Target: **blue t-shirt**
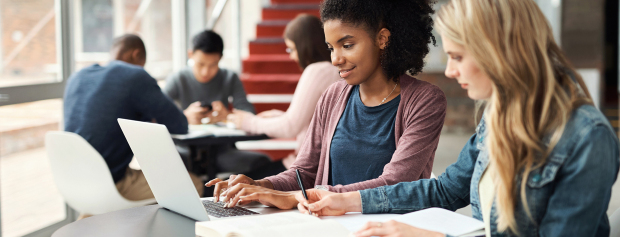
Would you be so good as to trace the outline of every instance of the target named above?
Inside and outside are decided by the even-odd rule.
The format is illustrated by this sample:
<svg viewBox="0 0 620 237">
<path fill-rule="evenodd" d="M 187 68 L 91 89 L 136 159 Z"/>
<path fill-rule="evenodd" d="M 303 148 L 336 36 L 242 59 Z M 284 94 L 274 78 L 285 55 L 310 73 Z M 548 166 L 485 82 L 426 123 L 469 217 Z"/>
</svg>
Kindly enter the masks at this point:
<svg viewBox="0 0 620 237">
<path fill-rule="evenodd" d="M 188 127 L 187 119 L 168 97 L 164 95 L 156 82 L 143 68 L 120 61 L 113 61 L 104 67 L 97 64 L 85 68 L 72 75 L 67 82 L 64 98 L 64 119 L 65 131 L 77 133 L 92 145 L 104 158 L 111 172 L 114 182 L 117 182 L 123 178 L 133 155 L 128 143 L 116 119 L 121 118 L 143 121 L 151 121 L 155 119 L 158 123 L 166 125 L 169 132 L 175 134 L 182 134 L 187 133 Z"/>
<path fill-rule="evenodd" d="M 346 185 L 377 178 L 383 173 L 384 166 L 389 163 L 395 150 L 395 122 L 398 106 L 401 98 L 400 95 L 394 99 L 384 104 L 373 107 L 366 107 L 361 100 L 359 92 L 359 86 L 354 86 L 346 105 L 345 109 L 338 123 L 331 143 L 330 152 L 330 166 L 329 185 Z"/>
</svg>

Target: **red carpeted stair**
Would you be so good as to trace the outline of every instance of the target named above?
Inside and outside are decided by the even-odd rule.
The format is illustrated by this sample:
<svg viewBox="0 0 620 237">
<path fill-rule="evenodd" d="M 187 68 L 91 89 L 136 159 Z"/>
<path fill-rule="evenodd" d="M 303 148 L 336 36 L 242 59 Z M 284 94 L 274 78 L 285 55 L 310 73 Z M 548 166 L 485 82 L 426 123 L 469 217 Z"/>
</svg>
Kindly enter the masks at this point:
<svg viewBox="0 0 620 237">
<path fill-rule="evenodd" d="M 282 36 L 287 23 L 299 14 L 304 13 L 311 14 L 319 17 L 319 8 L 320 0 L 272 0 L 271 5 L 262 9 L 262 20 L 256 27 L 257 38 L 249 43 L 249 57 L 243 60 L 243 72 L 241 76 L 241 80 L 250 100 L 255 106 L 257 113 L 267 110 L 273 109 L 277 109 L 285 111 L 288 108 L 290 101 L 283 101 L 283 98 L 291 97 L 295 90 L 297 83 L 302 72 L 297 63 L 291 60 L 286 52 L 286 47 Z M 289 149 L 281 150 L 273 150 L 261 150 L 275 159 L 280 159 L 285 155 L 293 151 Z M 270 97 L 278 97 L 275 99 Z"/>
</svg>

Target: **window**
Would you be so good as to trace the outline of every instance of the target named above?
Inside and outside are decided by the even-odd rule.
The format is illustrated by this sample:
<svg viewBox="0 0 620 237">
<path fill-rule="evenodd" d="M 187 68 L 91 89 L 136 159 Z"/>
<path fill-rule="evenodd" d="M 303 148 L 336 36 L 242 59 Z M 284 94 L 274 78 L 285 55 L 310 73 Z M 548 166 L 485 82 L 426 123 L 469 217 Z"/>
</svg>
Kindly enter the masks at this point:
<svg viewBox="0 0 620 237">
<path fill-rule="evenodd" d="M 184 61 L 186 33 L 187 29 L 204 29 L 204 13 L 205 3 L 200 0 L 193 0 L 186 6 L 185 1 L 155 0 L 0 0 L 0 198 L 1 236 L 49 236 L 57 229 L 75 220 L 77 213 L 67 207 L 55 185 L 43 141 L 46 132 L 59 129 L 62 119 L 62 98 L 67 78 L 75 71 L 94 63 L 106 63 L 109 59 L 109 48 L 114 38 L 127 32 L 140 35 L 144 41 L 147 49 L 146 70 L 156 79 L 164 79 L 172 70 L 173 52 L 179 68 Z M 191 14 L 186 13 L 191 8 Z"/>
<path fill-rule="evenodd" d="M 108 48 L 112 44 L 114 28 L 114 13 L 112 0 L 89 0 L 87 1 L 82 1 L 81 8 L 82 38 L 80 39 L 83 53 L 108 52 Z"/>
<path fill-rule="evenodd" d="M 39 135 L 49 130 L 57 130 L 61 111 L 61 103 L 58 99 L 35 104 L 34 103 L 0 106 L 0 205 L 3 236 L 22 236 L 67 219 L 67 213 L 64 202 L 53 181 L 48 160 Z M 61 5 L 59 0 L 1 0 L 0 5 L 0 94 L 7 94 L 10 102 L 18 101 L 23 102 L 25 97 L 31 100 L 35 100 L 42 95 L 60 97 L 62 84 L 61 35 L 60 19 Z"/>
<path fill-rule="evenodd" d="M 27 1 L 19 0 L 4 0 L 0 2 L 0 44 L 0 87 L 16 86 L 23 85 L 56 82 L 60 80 L 60 69 L 57 50 L 57 29 L 55 21 L 56 13 L 54 0 L 31 0 Z"/>
<path fill-rule="evenodd" d="M 73 5 L 76 10 L 74 14 L 75 43 L 75 65 L 77 70 L 96 63 L 103 64 L 107 63 L 110 59 L 109 51 L 115 37 L 128 33 L 139 35 L 145 43 L 147 54 L 147 61 L 144 69 L 157 79 L 164 79 L 172 70 L 172 31 L 171 0 L 76 0 Z"/>
</svg>

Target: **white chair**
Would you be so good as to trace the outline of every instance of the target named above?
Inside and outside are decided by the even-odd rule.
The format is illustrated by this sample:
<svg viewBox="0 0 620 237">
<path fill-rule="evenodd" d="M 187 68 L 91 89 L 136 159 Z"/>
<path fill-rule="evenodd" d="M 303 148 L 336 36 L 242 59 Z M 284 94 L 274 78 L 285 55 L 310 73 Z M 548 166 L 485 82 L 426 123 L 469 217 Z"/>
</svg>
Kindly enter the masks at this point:
<svg viewBox="0 0 620 237">
<path fill-rule="evenodd" d="M 610 237 L 620 237 L 620 208 L 619 208 L 611 215 L 609 219 L 610 225 Z"/>
<path fill-rule="evenodd" d="M 121 196 L 116 187 L 109 169 L 102 156 L 84 139 L 79 135 L 68 132 L 56 131 L 47 133 L 45 142 L 47 151 L 54 180 L 56 185 L 67 204 L 80 213 L 85 214 L 95 215 L 113 211 L 155 203 L 155 199 L 151 199 L 136 201 L 128 200 Z"/>
</svg>

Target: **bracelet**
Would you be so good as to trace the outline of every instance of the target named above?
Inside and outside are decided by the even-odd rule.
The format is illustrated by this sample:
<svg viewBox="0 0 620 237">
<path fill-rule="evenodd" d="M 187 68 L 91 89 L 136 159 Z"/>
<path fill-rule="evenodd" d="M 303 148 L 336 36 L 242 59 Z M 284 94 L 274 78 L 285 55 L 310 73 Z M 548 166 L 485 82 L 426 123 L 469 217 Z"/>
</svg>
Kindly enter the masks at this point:
<svg viewBox="0 0 620 237">
<path fill-rule="evenodd" d="M 316 185 L 314 188 L 318 190 L 320 190 L 329 191 L 329 190 L 328 186 L 324 185 Z"/>
</svg>

